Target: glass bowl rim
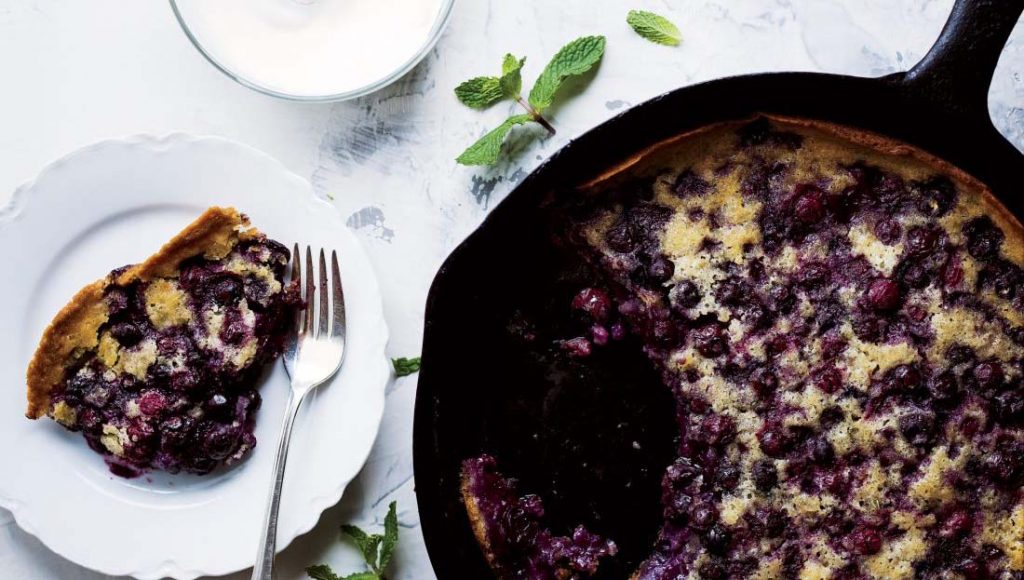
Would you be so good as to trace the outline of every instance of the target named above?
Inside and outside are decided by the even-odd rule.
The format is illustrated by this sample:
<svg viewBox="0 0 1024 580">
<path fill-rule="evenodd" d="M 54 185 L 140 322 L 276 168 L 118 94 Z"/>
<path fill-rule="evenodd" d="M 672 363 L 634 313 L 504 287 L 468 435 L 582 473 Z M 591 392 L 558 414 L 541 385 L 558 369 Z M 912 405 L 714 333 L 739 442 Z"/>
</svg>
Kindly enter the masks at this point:
<svg viewBox="0 0 1024 580">
<path fill-rule="evenodd" d="M 223 74 L 238 83 L 262 94 L 288 100 L 302 102 L 335 102 L 353 99 L 372 93 L 389 85 L 411 71 L 438 42 L 450 19 L 456 0 L 443 0 L 436 18 L 425 42 L 407 61 L 385 76 L 371 83 L 345 92 L 323 95 L 301 95 L 288 93 L 271 89 L 243 76 L 217 60 L 205 48 L 189 27 L 177 4 L 178 0 L 169 0 L 172 11 L 178 23 L 191 43 L 205 59 Z"/>
</svg>

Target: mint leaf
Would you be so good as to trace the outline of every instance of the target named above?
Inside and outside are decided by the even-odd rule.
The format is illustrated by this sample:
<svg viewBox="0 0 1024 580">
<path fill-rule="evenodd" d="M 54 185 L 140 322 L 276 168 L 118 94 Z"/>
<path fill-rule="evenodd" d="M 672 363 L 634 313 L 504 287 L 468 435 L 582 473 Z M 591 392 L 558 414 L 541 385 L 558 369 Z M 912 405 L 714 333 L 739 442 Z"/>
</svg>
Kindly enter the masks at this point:
<svg viewBox="0 0 1024 580">
<path fill-rule="evenodd" d="M 316 565 L 308 566 L 305 570 L 308 576 L 314 580 L 343 580 L 338 576 L 337 576 L 329 566 L 321 564 L 322 565 Z"/>
<path fill-rule="evenodd" d="M 367 546 L 367 550 L 364 554 L 364 558 L 369 566 L 374 572 L 379 574 L 381 570 L 377 563 L 379 556 L 379 547 L 383 539 L 383 535 L 375 534 L 369 537 L 369 542 Z"/>
<path fill-rule="evenodd" d="M 528 101 L 533 108 L 541 112 L 552 104 L 555 93 L 559 90 L 566 78 L 583 74 L 589 70 L 602 59 L 605 47 L 605 38 L 601 36 L 586 36 L 572 41 L 560 49 L 544 69 L 531 90 Z"/>
<path fill-rule="evenodd" d="M 455 160 L 463 165 L 492 165 L 497 162 L 502 150 L 502 144 L 513 127 L 534 120 L 528 115 L 514 115 L 493 130 L 481 137 Z"/>
<path fill-rule="evenodd" d="M 343 577 L 336 575 L 330 567 L 326 565 L 314 565 L 306 568 L 307 575 L 314 580 L 381 580 L 379 575 L 373 572 L 368 571 L 352 573 Z"/>
<path fill-rule="evenodd" d="M 340 528 L 343 533 L 351 538 L 362 551 L 363 546 L 368 542 L 369 536 L 367 533 L 357 526 L 347 524 L 343 524 Z"/>
<path fill-rule="evenodd" d="M 418 372 L 421 365 L 421 361 L 420 357 L 409 358 L 401 357 L 392 359 L 392 364 L 396 377 L 403 377 Z"/>
<path fill-rule="evenodd" d="M 341 526 L 341 531 L 346 535 L 353 540 L 357 547 L 363 555 L 365 561 L 372 569 L 376 570 L 376 563 L 378 559 L 378 548 L 384 537 L 378 534 L 370 535 L 365 532 L 356 526 L 347 524 Z"/>
<path fill-rule="evenodd" d="M 502 66 L 502 75 L 500 79 L 500 87 L 504 97 L 516 99 L 520 98 L 521 87 L 522 85 L 521 70 L 525 62 L 525 57 L 517 60 L 512 54 L 506 54 Z"/>
<path fill-rule="evenodd" d="M 379 570 L 383 573 L 391 559 L 398 540 L 398 523 L 396 509 L 396 502 L 392 501 L 389 505 L 389 510 L 385 518 L 384 529 L 383 543 L 380 550 Z"/>
<path fill-rule="evenodd" d="M 496 77 L 477 77 L 462 83 L 455 88 L 455 93 L 460 102 L 472 108 L 483 109 L 492 105 L 504 97 L 501 80 Z"/>
<path fill-rule="evenodd" d="M 681 34 L 677 26 L 666 18 L 652 12 L 637 10 L 630 10 L 627 16 L 627 22 L 637 34 L 646 39 L 659 44 L 675 46 L 681 42 Z"/>
<path fill-rule="evenodd" d="M 365 547 L 368 545 L 370 536 L 357 526 L 345 524 L 341 526 L 341 531 L 351 539 L 361 551 L 365 553 Z"/>
<path fill-rule="evenodd" d="M 496 162 L 500 153 L 502 143 L 513 127 L 533 120 L 530 114 L 522 114 L 509 117 L 499 126 L 482 137 L 456 158 L 457 162 L 463 165 L 489 165 Z"/>
</svg>

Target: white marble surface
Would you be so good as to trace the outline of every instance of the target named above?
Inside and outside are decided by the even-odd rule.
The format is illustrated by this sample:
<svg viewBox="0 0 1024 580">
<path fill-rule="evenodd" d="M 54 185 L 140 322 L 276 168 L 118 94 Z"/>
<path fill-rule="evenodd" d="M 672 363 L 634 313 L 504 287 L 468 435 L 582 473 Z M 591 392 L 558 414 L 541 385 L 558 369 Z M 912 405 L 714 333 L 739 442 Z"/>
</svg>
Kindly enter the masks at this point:
<svg viewBox="0 0 1024 580">
<path fill-rule="evenodd" d="M 155 0 L 0 0 L 0 201 L 52 159 L 93 141 L 130 134 L 179 131 L 226 136 L 268 151 L 331 197 L 364 241 L 376 265 L 392 335 L 392 356 L 415 355 L 420 349 L 424 300 L 435 271 L 450 251 L 514 185 L 544 158 L 575 136 L 633 104 L 676 87 L 726 75 L 760 71 L 807 70 L 874 76 L 908 68 L 918 61 L 938 35 L 953 0 L 639 0 L 626 4 L 609 0 L 459 0 L 447 32 L 423 64 L 398 83 L 374 95 L 352 102 L 329 105 L 294 104 L 259 95 L 233 83 L 207 64 L 182 35 L 166 2 Z M 403 535 L 392 575 L 396 580 L 433 577 L 419 531 L 412 477 L 411 432 L 416 379 L 409 376 L 391 384 L 382 431 L 369 462 L 339 505 L 327 511 L 314 531 L 301 538 L 281 555 L 281 578 L 301 578 L 306 564 L 328 561 L 342 571 L 357 569 L 356 552 L 337 539 L 337 525 L 345 521 L 375 526 L 390 500 L 397 499 Z M 546 60 L 562 43 L 585 33 L 608 36 L 607 56 L 589 87 L 554 110 L 556 137 L 535 139 L 521 131 L 512 141 L 513 155 L 492 170 L 464 169 L 451 160 L 482 132 L 499 123 L 511 105 L 477 113 L 456 103 L 450 89 L 469 76 L 494 73 L 505 51 L 528 56 L 525 78 L 530 83 Z M 0 567 L 3 577 L 33 579 L 102 579 L 54 555 L 0 511 Z M 1024 25 L 1019 25 L 998 69 L 990 100 L 994 120 L 1019 148 L 1024 149 Z M 650 8 L 673 18 L 684 32 L 684 44 L 676 50 L 650 44 L 633 35 L 624 22 L 627 9 Z"/>
</svg>

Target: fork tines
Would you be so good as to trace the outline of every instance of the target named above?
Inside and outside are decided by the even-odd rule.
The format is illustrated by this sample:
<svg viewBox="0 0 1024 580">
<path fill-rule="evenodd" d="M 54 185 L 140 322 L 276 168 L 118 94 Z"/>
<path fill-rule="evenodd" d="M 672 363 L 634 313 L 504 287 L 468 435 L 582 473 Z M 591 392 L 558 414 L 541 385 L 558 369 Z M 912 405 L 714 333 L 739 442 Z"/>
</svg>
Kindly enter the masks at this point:
<svg viewBox="0 0 1024 580">
<path fill-rule="evenodd" d="M 298 244 L 294 244 L 292 256 L 291 280 L 297 281 L 305 308 L 297 315 L 296 326 L 296 335 L 303 338 L 308 337 L 315 339 L 333 339 L 343 337 L 345 330 L 345 314 L 344 297 L 337 255 L 336 251 L 331 250 L 331 267 L 329 276 L 324 248 L 319 250 L 318 283 L 314 280 L 313 249 L 307 245 L 305 252 L 305 280 L 303 274 L 303 266 Z"/>
</svg>

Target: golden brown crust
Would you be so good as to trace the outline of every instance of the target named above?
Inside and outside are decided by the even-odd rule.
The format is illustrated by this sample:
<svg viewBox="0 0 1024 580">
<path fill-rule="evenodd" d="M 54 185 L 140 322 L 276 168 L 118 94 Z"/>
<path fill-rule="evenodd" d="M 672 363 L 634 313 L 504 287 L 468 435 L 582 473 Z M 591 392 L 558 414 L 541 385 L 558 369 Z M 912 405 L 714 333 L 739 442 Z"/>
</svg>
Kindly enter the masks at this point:
<svg viewBox="0 0 1024 580">
<path fill-rule="evenodd" d="M 174 277 L 181 262 L 191 257 L 201 254 L 210 259 L 219 259 L 226 255 L 240 239 L 247 239 L 257 234 L 255 230 L 242 230 L 249 227 L 248 219 L 233 208 L 211 207 L 193 222 L 168 242 L 156 253 L 142 263 L 127 270 L 118 277 L 116 283 L 123 285 L 138 280 L 147 281 L 156 277 Z"/>
<path fill-rule="evenodd" d="M 759 114 L 747 119 L 715 123 L 682 133 L 648 147 L 582 185 L 581 189 L 595 188 L 621 174 L 657 152 L 700 135 L 712 133 L 726 127 L 743 125 L 757 118 L 767 118 L 777 125 L 816 130 L 873 150 L 883 155 L 907 158 L 926 164 L 939 173 L 945 174 L 975 196 L 1000 228 L 1007 232 L 1008 242 L 1004 249 L 1012 260 L 1019 263 L 1024 262 L 1024 241 L 1024 225 L 1005 207 L 985 184 L 959 168 L 923 150 L 885 136 L 824 121 L 767 114 Z"/>
<path fill-rule="evenodd" d="M 496 563 L 494 554 L 489 541 L 487 531 L 487 526 L 475 497 L 470 491 L 470 484 L 469 477 L 464 474 L 461 479 L 460 490 L 463 502 L 465 506 L 470 521 L 471 527 L 478 543 L 489 564 L 494 567 Z"/>
<path fill-rule="evenodd" d="M 35 419 L 45 415 L 49 407 L 51 390 L 63 379 L 66 368 L 74 363 L 84 353 L 98 346 L 98 329 L 107 321 L 108 313 L 103 297 L 105 289 L 111 284 L 126 285 L 136 281 L 147 281 L 157 277 L 175 277 L 182 260 L 201 254 L 212 259 L 220 258 L 227 254 L 240 239 L 248 239 L 260 233 L 250 228 L 248 219 L 234 208 L 210 207 L 201 215 L 144 262 L 126 269 L 114 279 L 109 275 L 81 289 L 56 316 L 44 332 L 26 372 L 28 406 L 25 416 Z"/>
<path fill-rule="evenodd" d="M 986 209 L 990 211 L 989 215 L 997 225 L 1007 233 L 1008 240 L 1021 240 L 1024 236 L 1024 227 L 1018 218 L 1003 205 L 987 185 L 958 167 L 923 150 L 881 135 L 828 122 L 772 115 L 762 115 L 779 124 L 815 129 L 838 136 L 854 143 L 868 147 L 886 155 L 910 158 L 930 166 L 937 172 L 945 174 L 969 192 L 973 193 Z M 1012 260 L 1019 263 L 1024 261 L 1024 244 L 1011 242 L 1003 249 Z"/>
<path fill-rule="evenodd" d="M 46 329 L 27 370 L 27 390 L 28 406 L 26 415 L 33 420 L 42 416 L 47 412 L 50 399 L 49 395 L 53 385 L 60 381 L 69 362 L 75 358 L 75 353 L 94 348 L 98 345 L 97 329 L 107 321 L 107 308 L 103 301 L 103 292 L 109 281 L 105 277 L 81 289 L 57 315 Z"/>
<path fill-rule="evenodd" d="M 734 126 L 739 126 L 752 120 L 753 118 L 739 121 L 728 121 L 710 124 L 688 131 L 679 134 L 649 146 L 624 160 L 617 165 L 603 172 L 596 177 L 582 184 L 579 188 L 584 190 L 596 188 L 622 174 L 627 170 L 633 167 L 654 153 L 699 135 L 712 133 L 724 128 Z"/>
</svg>

